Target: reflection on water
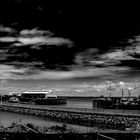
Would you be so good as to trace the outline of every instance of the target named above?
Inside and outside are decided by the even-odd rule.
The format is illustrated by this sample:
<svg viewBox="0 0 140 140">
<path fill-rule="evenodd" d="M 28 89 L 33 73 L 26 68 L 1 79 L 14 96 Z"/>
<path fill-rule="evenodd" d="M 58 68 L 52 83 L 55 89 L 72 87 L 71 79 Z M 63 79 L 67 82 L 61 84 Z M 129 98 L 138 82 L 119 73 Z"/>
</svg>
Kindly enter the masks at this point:
<svg viewBox="0 0 140 140">
<path fill-rule="evenodd" d="M 79 99 L 68 99 L 67 102 L 66 106 L 69 107 L 83 108 L 92 108 L 92 98 L 83 98 Z"/>
<path fill-rule="evenodd" d="M 81 99 L 77 98 L 79 99 L 75 98 L 77 99 L 72 98 L 70 99 L 71 98 L 67 99 L 67 104 L 53 105 L 51 105 L 51 106 L 58 107 L 58 106 L 61 107 L 61 106 L 65 107 L 78 108 L 90 108 L 91 110 L 92 106 L 92 98 L 79 98 Z M 50 106 L 49 104 L 44 106 Z"/>
<path fill-rule="evenodd" d="M 35 116 L 19 114 L 15 113 L 7 112 L 0 111 L 0 121 L 1 125 L 9 125 L 13 122 L 17 122 L 26 123 L 24 124 L 29 123 L 33 123 L 34 125 L 43 126 L 47 124 L 48 126 L 54 124 L 54 123 L 58 124 L 57 123 L 50 120 L 44 119 L 43 117 L 39 117 Z"/>
</svg>

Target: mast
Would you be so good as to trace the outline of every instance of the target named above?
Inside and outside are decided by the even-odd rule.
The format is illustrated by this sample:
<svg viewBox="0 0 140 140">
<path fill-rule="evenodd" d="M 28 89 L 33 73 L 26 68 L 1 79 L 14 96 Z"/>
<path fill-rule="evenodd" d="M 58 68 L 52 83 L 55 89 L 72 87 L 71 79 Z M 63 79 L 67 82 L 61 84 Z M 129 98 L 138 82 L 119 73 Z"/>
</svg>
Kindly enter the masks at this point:
<svg viewBox="0 0 140 140">
<path fill-rule="evenodd" d="M 110 81 L 110 98 L 112 93 L 111 92 L 111 78 Z"/>
<path fill-rule="evenodd" d="M 107 90 L 109 90 L 109 97 L 113 96 L 112 95 L 112 91 L 111 93 L 112 88 L 112 84 L 110 83 L 112 83 L 110 78 L 107 82 L 107 88 L 108 86 Z"/>
</svg>

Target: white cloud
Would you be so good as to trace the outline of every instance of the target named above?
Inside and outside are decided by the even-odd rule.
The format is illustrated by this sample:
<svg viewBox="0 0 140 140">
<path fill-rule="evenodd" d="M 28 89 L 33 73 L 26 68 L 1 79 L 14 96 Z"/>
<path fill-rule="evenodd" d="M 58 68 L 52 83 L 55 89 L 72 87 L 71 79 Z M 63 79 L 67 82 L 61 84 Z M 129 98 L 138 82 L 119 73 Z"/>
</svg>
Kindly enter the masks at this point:
<svg viewBox="0 0 140 140">
<path fill-rule="evenodd" d="M 103 68 L 94 68 L 84 69 L 67 71 L 63 71 L 43 70 L 32 70 L 28 68 L 20 68 L 20 69 L 10 65 L 0 65 L 0 79 L 47 79 L 56 80 L 77 78 L 92 77 L 101 77 L 114 75 L 114 76 L 119 74 L 114 70 L 116 69 L 115 67 Z M 129 69 L 118 69 L 118 71 L 126 71 Z"/>
<path fill-rule="evenodd" d="M 13 37 L 0 37 L 0 42 L 13 42 L 17 41 L 17 38 Z"/>
<path fill-rule="evenodd" d="M 139 46 L 136 46 L 134 52 L 138 54 L 140 54 L 140 43 Z"/>
<path fill-rule="evenodd" d="M 98 50 L 94 49 L 92 54 L 91 51 L 85 51 L 76 55 L 75 58 L 75 62 L 80 65 L 83 65 L 85 63 L 90 64 L 88 65 L 95 66 L 93 65 L 98 66 L 96 65 L 105 67 L 110 66 L 121 64 L 121 60 L 135 60 L 137 59 L 132 56 L 132 54 L 131 56 L 132 52 L 133 47 L 129 48 L 129 52 L 127 49 L 121 50 L 123 49 L 116 49 L 112 50 L 114 49 L 108 51 L 101 54 L 98 53 Z M 138 49 L 137 47 L 137 53 L 139 48 L 140 50 L 140 46 Z"/>
<path fill-rule="evenodd" d="M 105 63 L 104 61 L 96 60 L 91 60 L 93 61 L 88 61 L 92 64 L 101 65 Z"/>
<path fill-rule="evenodd" d="M 0 32 L 11 33 L 15 32 L 17 31 L 9 27 L 5 27 L 2 25 L 0 25 Z"/>
<path fill-rule="evenodd" d="M 117 49 L 119 50 L 113 50 L 112 52 L 108 52 L 102 55 L 101 58 L 103 59 L 116 60 L 131 60 L 136 59 L 129 55 L 130 54 L 126 51 L 128 50 L 123 50 L 125 51 L 121 50 Z"/>
<path fill-rule="evenodd" d="M 18 41 L 24 45 L 40 44 L 53 45 L 59 45 L 57 46 L 64 44 L 69 44 L 69 45 L 73 43 L 71 40 L 60 37 L 52 37 L 53 33 L 47 30 L 38 30 L 36 27 L 35 29 L 29 30 L 27 29 L 20 31 L 20 38 L 19 36 Z"/>
<path fill-rule="evenodd" d="M 16 41 L 20 42 L 18 43 L 12 44 L 16 46 L 31 45 L 36 45 L 34 44 L 41 45 L 57 45 L 57 46 L 65 44 L 69 45 L 70 48 L 73 43 L 71 40 L 65 38 L 59 37 L 52 37 L 53 33 L 49 32 L 51 31 L 40 30 L 34 29 L 32 30 L 22 30 L 19 35 L 17 33 L 17 37 L 11 37 L 13 36 L 6 37 L 8 36 L 2 37 L 0 37 L 0 42 L 11 42 L 11 43 Z M 1 26 L 0 31 L 9 31 L 9 32 L 13 30 L 10 28 L 2 28 Z"/>
<path fill-rule="evenodd" d="M 20 37 L 19 36 L 18 41 L 22 43 L 22 45 L 31 45 L 38 44 L 42 44 L 46 45 L 44 44 L 49 45 L 59 45 L 57 46 L 64 44 L 73 44 L 71 43 L 73 42 L 68 39 L 66 39 L 58 37 L 30 37 L 32 38 L 28 37 L 29 38 L 25 37 Z"/>
<path fill-rule="evenodd" d="M 126 48 L 126 51 L 130 53 L 131 54 L 135 54 L 133 53 L 140 54 L 140 34 L 139 36 L 135 36 L 133 39 L 129 39 L 131 40 L 131 45 Z M 130 41 L 129 40 L 129 42 L 130 42 Z"/>
<path fill-rule="evenodd" d="M 20 31 L 20 35 L 23 36 L 32 36 L 30 35 L 37 36 L 43 36 L 43 35 L 47 36 L 51 36 L 54 34 L 52 32 L 45 30 L 38 30 L 36 27 L 35 29 L 29 30 L 27 29 Z"/>
<path fill-rule="evenodd" d="M 19 69 L 18 69 L 13 66 L 9 65 L 3 65 L 5 64 L 2 65 L 1 63 L 0 68 L 0 79 L 14 79 L 18 77 L 18 74 L 24 74 L 26 71 L 27 70 L 23 68 Z M 17 74 L 14 74 L 15 73 Z"/>
<path fill-rule="evenodd" d="M 134 42 L 136 43 L 140 43 L 140 35 L 136 36 L 135 35 Z"/>
</svg>

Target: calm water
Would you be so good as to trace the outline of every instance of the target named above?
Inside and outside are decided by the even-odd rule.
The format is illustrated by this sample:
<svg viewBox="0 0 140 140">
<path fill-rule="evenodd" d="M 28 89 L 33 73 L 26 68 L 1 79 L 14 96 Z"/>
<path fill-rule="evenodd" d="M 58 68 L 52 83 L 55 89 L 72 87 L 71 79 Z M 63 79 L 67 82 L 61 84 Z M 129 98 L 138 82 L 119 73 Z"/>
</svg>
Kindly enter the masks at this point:
<svg viewBox="0 0 140 140">
<path fill-rule="evenodd" d="M 47 118 L 36 116 L 21 114 L 20 114 L 9 112 L 0 111 L 0 124 L 4 126 L 8 126 L 11 125 L 12 122 L 20 122 L 25 124 L 30 123 L 34 124 L 36 126 L 42 126 L 49 127 L 55 125 L 61 125 L 62 127 L 63 123 L 54 121 L 55 120 L 49 120 L 51 119 Z M 66 106 L 71 107 L 87 108 L 91 108 L 92 107 L 91 100 L 92 99 L 78 99 L 80 100 L 74 99 L 69 99 Z M 68 126 L 69 126 L 75 129 L 75 130 L 84 132 L 91 131 L 92 129 L 91 127 L 87 127 L 78 125 L 74 125 L 68 124 Z"/>
<path fill-rule="evenodd" d="M 92 99 L 90 98 L 79 98 L 81 99 L 77 98 L 79 99 L 69 99 L 67 100 L 67 104 L 63 106 L 71 107 L 82 108 L 92 108 Z"/>
</svg>

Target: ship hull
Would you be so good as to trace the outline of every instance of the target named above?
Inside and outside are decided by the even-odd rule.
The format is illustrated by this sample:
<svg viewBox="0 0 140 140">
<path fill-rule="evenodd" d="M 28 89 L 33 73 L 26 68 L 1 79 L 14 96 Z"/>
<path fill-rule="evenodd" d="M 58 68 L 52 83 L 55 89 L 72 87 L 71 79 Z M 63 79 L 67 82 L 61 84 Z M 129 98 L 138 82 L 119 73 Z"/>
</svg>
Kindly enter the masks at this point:
<svg viewBox="0 0 140 140">
<path fill-rule="evenodd" d="M 53 99 L 49 99 L 45 98 L 47 99 L 37 99 L 33 101 L 29 102 L 32 104 L 43 105 L 55 105 L 66 104 L 66 98 L 59 98 Z"/>
</svg>

